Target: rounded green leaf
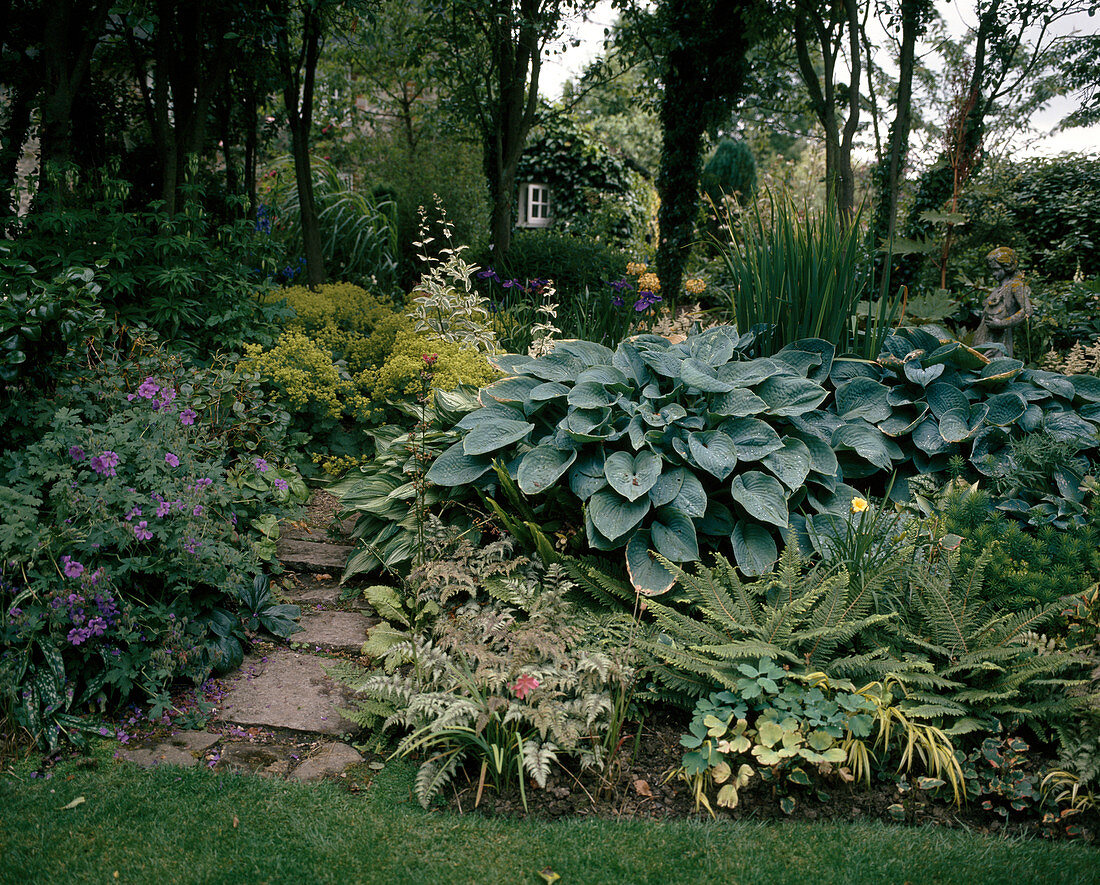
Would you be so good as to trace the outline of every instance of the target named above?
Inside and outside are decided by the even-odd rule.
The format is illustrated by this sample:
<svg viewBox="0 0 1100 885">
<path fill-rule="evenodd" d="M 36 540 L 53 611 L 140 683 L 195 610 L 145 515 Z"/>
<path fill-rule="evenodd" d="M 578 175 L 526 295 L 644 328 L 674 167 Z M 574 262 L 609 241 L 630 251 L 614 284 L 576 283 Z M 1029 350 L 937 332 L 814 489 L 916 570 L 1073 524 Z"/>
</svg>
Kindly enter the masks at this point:
<svg viewBox="0 0 1100 885">
<path fill-rule="evenodd" d="M 708 497 L 700 480 L 690 471 L 685 469 L 681 488 L 671 505 L 682 512 L 694 518 L 703 517 L 707 509 Z"/>
<path fill-rule="evenodd" d="M 988 413 L 986 420 L 991 424 L 997 426 L 1007 426 L 1015 423 L 1025 412 L 1027 404 L 1023 397 L 1016 393 L 1003 393 L 988 399 Z"/>
<path fill-rule="evenodd" d="M 1078 374 L 1069 376 L 1068 380 L 1072 383 L 1077 398 L 1084 401 L 1093 403 L 1100 402 L 1100 378 L 1090 375 Z"/>
<path fill-rule="evenodd" d="M 778 480 L 759 471 L 750 471 L 734 478 L 731 484 L 731 495 L 750 515 L 763 522 L 786 528 L 789 518 L 786 493 Z"/>
<path fill-rule="evenodd" d="M 890 417 L 892 410 L 887 400 L 889 388 L 875 380 L 864 377 L 856 377 L 838 387 L 835 394 L 836 410 L 844 420 L 862 418 L 873 423 L 883 421 Z"/>
<path fill-rule="evenodd" d="M 523 456 L 517 471 L 517 480 L 519 488 L 526 494 L 537 494 L 552 486 L 576 460 L 578 452 L 574 449 L 564 450 L 552 446 L 540 445 Z"/>
<path fill-rule="evenodd" d="M 966 409 L 961 408 L 948 410 L 940 417 L 938 430 L 942 438 L 949 443 L 957 443 L 968 441 L 974 437 L 980 429 L 989 410 L 987 404 L 979 404 Z"/>
<path fill-rule="evenodd" d="M 669 504 L 680 494 L 687 472 L 684 468 L 680 467 L 670 470 L 664 470 L 649 493 L 650 499 L 654 506 L 659 507 Z"/>
<path fill-rule="evenodd" d="M 765 412 L 768 407 L 766 402 L 758 397 L 750 389 L 738 387 L 727 393 L 717 395 L 711 398 L 707 408 L 713 415 L 733 417 L 743 417 L 756 415 Z"/>
<path fill-rule="evenodd" d="M 954 385 L 943 382 L 937 382 L 928 386 L 925 392 L 925 398 L 934 416 L 937 420 L 946 412 L 952 409 L 969 408 L 970 401 L 960 389 Z"/>
<path fill-rule="evenodd" d="M 811 469 L 811 454 L 809 448 L 801 440 L 787 436 L 783 441 L 783 447 L 762 459 L 761 464 L 777 477 L 788 489 L 795 490 L 803 485 Z"/>
<path fill-rule="evenodd" d="M 767 423 L 759 419 L 744 417 L 746 418 L 733 418 L 722 423 L 719 428 L 733 440 L 739 460 L 744 461 L 758 460 L 783 447 L 778 433 Z"/>
<path fill-rule="evenodd" d="M 921 451 L 930 456 L 942 454 L 951 451 L 951 446 L 940 433 L 938 421 L 933 417 L 928 417 L 914 429 L 911 437 L 914 444 Z"/>
<path fill-rule="evenodd" d="M 532 389 L 529 395 L 529 399 L 536 402 L 540 402 L 562 397 L 568 395 L 570 391 L 569 387 L 559 382 L 545 382 Z"/>
<path fill-rule="evenodd" d="M 569 487 L 574 494 L 584 502 L 607 484 L 604 472 L 604 457 L 601 448 L 597 447 L 595 451 L 590 452 L 578 458 L 569 471 Z"/>
<path fill-rule="evenodd" d="M 919 359 L 909 359 L 903 363 L 903 373 L 910 382 L 926 387 L 942 375 L 945 370 L 943 363 L 932 364 L 925 368 Z"/>
<path fill-rule="evenodd" d="M 656 550 L 667 559 L 674 562 L 696 561 L 700 557 L 695 527 L 691 519 L 685 514 L 672 508 L 664 508 L 658 512 L 656 520 L 651 525 L 652 542 Z"/>
<path fill-rule="evenodd" d="M 626 547 L 626 558 L 628 573 L 632 584 L 642 595 L 655 596 L 667 592 L 675 582 L 675 576 L 650 552 L 651 536 L 648 529 L 643 529 L 636 532 L 631 538 Z"/>
<path fill-rule="evenodd" d="M 782 416 L 800 415 L 815 409 L 823 402 L 827 395 L 827 391 L 817 383 L 796 375 L 783 374 L 772 376 L 755 387 L 755 393 L 768 404 L 768 412 L 773 415 Z"/>
<path fill-rule="evenodd" d="M 478 457 L 467 455 L 463 449 L 463 441 L 455 443 L 446 450 L 433 462 L 426 475 L 428 481 L 437 485 L 451 487 L 472 483 L 491 468 L 492 459 L 484 456 Z"/>
<path fill-rule="evenodd" d="M 699 467 L 711 474 L 721 481 L 727 478 L 733 471 L 737 463 L 736 447 L 732 439 L 720 431 L 707 431 L 698 433 L 691 433 L 688 437 L 688 446 L 691 458 Z"/>
<path fill-rule="evenodd" d="M 492 418 L 480 423 L 467 433 L 462 443 L 465 454 L 471 456 L 480 455 L 495 451 L 522 439 L 535 429 L 534 425 L 527 422 L 508 419 Z"/>
<path fill-rule="evenodd" d="M 601 409 L 609 405 L 615 400 L 616 396 L 599 383 L 594 381 L 587 381 L 577 384 L 569 391 L 567 399 L 570 407 L 577 409 Z"/>
<path fill-rule="evenodd" d="M 736 564 L 743 574 L 751 577 L 765 574 L 771 569 L 778 557 L 777 545 L 770 531 L 758 523 L 740 519 L 734 527 L 731 538 Z"/>
<path fill-rule="evenodd" d="M 612 541 L 624 536 L 632 529 L 636 527 L 650 510 L 650 504 L 647 498 L 634 501 L 629 501 L 609 489 L 602 489 L 590 497 L 587 511 L 590 515 L 594 526 L 603 536 Z"/>
<path fill-rule="evenodd" d="M 716 537 L 729 536 L 735 525 L 735 520 L 729 508 L 725 505 L 717 501 L 711 500 L 708 504 L 704 517 L 696 525 L 697 531 L 703 534 Z"/>
<path fill-rule="evenodd" d="M 532 390 L 540 386 L 541 382 L 538 378 L 522 376 L 517 376 L 500 380 L 482 389 L 479 396 L 484 405 L 491 405 L 493 401 L 523 403 L 527 401 Z"/>
<path fill-rule="evenodd" d="M 610 486 L 630 501 L 635 501 L 649 493 L 660 475 L 663 463 L 661 457 L 647 449 L 632 457 L 628 452 L 617 451 L 608 456 L 604 465 L 604 474 Z"/>
</svg>

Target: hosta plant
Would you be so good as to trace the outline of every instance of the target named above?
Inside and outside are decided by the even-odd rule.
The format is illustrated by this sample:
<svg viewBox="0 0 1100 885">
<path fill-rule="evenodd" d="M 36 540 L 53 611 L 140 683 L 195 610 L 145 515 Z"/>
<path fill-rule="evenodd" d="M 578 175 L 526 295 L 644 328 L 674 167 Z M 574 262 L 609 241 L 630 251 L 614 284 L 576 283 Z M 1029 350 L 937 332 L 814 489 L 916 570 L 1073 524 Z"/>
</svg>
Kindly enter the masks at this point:
<svg viewBox="0 0 1100 885">
<path fill-rule="evenodd" d="M 586 341 L 563 341 L 548 355 L 537 358 L 504 355 L 496 362 L 509 376 L 481 390 L 481 407 L 456 425 L 464 436 L 439 457 L 428 472 L 428 480 L 447 487 L 475 483 L 490 472 L 495 459 L 503 462 L 523 493 L 537 496 L 557 485 L 566 486 L 582 507 L 587 546 L 598 551 L 623 550 L 634 587 L 650 595 L 666 592 L 673 583 L 673 573 L 653 556 L 652 549 L 674 563 L 698 560 L 701 547 L 729 544 L 740 568 L 747 574 L 761 574 L 774 562 L 792 510 L 800 505 L 815 510 L 848 505 L 855 492 L 839 483 L 836 456 L 817 428 L 828 420 L 820 407 L 830 393 L 824 385 L 833 362 L 834 348 L 820 339 L 798 342 L 769 359 L 749 359 L 746 354 L 755 338 L 718 326 L 676 345 L 656 335 L 641 335 L 622 342 L 616 350 Z M 890 465 L 891 448 L 869 455 L 883 470 Z"/>
</svg>

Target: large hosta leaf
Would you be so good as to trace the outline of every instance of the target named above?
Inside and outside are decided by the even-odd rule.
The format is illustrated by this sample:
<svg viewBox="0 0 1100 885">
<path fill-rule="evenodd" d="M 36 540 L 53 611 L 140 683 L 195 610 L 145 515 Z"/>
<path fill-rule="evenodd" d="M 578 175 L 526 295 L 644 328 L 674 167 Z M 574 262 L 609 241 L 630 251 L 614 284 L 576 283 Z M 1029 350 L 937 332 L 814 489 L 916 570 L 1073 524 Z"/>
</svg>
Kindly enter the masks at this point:
<svg viewBox="0 0 1100 885">
<path fill-rule="evenodd" d="M 789 518 L 786 495 L 780 481 L 759 471 L 750 471 L 734 478 L 731 484 L 731 495 L 752 517 L 785 529 Z"/>
<path fill-rule="evenodd" d="M 1044 415 L 1041 425 L 1041 429 L 1055 439 L 1066 442 L 1074 442 L 1087 446 L 1095 446 L 1097 442 L 1097 428 L 1073 412 L 1052 412 Z"/>
<path fill-rule="evenodd" d="M 479 423 L 467 433 L 463 441 L 463 450 L 466 455 L 473 456 L 485 454 L 495 451 L 518 441 L 535 429 L 534 425 L 527 422 L 498 418 L 489 418 Z"/>
<path fill-rule="evenodd" d="M 622 537 L 638 525 L 650 510 L 649 500 L 645 498 L 635 501 L 629 501 L 609 489 L 601 489 L 590 498 L 587 511 L 590 515 L 594 526 L 603 536 L 612 541 Z"/>
<path fill-rule="evenodd" d="M 782 443 L 778 433 L 768 424 L 761 420 L 752 418 L 734 418 L 722 423 L 719 429 L 730 437 L 734 442 L 739 460 L 744 461 L 758 460 L 782 447 Z"/>
<path fill-rule="evenodd" d="M 942 364 L 932 364 L 925 368 L 918 359 L 910 359 L 903 362 L 903 372 L 906 378 L 914 384 L 918 384 L 922 387 L 926 387 L 942 375 L 945 370 Z"/>
<path fill-rule="evenodd" d="M 527 401 L 531 391 L 542 383 L 538 378 L 523 376 L 502 379 L 482 389 L 479 395 L 481 402 L 486 405 L 490 405 L 494 402 L 512 402 L 521 404 Z"/>
<path fill-rule="evenodd" d="M 861 418 L 873 423 L 883 421 L 890 417 L 892 410 L 887 398 L 889 387 L 869 378 L 856 377 L 836 389 L 835 399 L 837 411 L 844 420 L 851 420 Z"/>
<path fill-rule="evenodd" d="M 649 493 L 660 475 L 662 468 L 662 460 L 660 456 L 647 449 L 633 456 L 626 452 L 618 451 L 609 455 L 604 466 L 604 474 L 611 487 L 630 501 L 635 501 Z"/>
<path fill-rule="evenodd" d="M 774 375 L 757 385 L 754 392 L 768 404 L 768 413 L 780 416 L 800 415 L 815 409 L 823 402 L 827 395 L 827 391 L 817 383 L 795 375 L 781 374 Z"/>
<path fill-rule="evenodd" d="M 981 428 L 984 420 L 989 411 L 988 404 L 981 403 L 968 408 L 961 408 L 948 410 L 940 417 L 938 431 L 946 443 L 960 443 L 973 439 Z"/>
<path fill-rule="evenodd" d="M 766 456 L 760 463 L 784 483 L 788 489 L 797 490 L 804 484 L 811 468 L 811 454 L 809 448 L 801 440 L 791 437 L 783 439 L 783 448 Z"/>
<path fill-rule="evenodd" d="M 869 463 L 882 470 L 891 470 L 893 459 L 901 459 L 902 455 L 901 449 L 891 440 L 875 427 L 865 422 L 860 421 L 851 423 L 837 429 L 833 435 L 832 444 L 834 450 L 847 449 L 853 450 Z"/>
<path fill-rule="evenodd" d="M 601 409 L 610 405 L 615 401 L 617 395 L 609 391 L 600 383 L 593 381 L 586 381 L 575 385 L 569 393 L 567 398 L 570 406 L 577 409 Z"/>
<path fill-rule="evenodd" d="M 951 446 L 940 433 L 939 423 L 933 416 L 926 419 L 913 430 L 912 440 L 919 450 L 930 456 L 942 454 L 951 451 Z M 957 412 L 962 413 L 961 407 Z M 967 415 L 970 410 L 967 406 Z"/>
<path fill-rule="evenodd" d="M 554 485 L 572 464 L 576 461 L 577 453 L 575 449 L 563 450 L 552 446 L 540 445 L 523 456 L 518 468 L 517 479 L 519 487 L 525 494 L 537 494 Z"/>
<path fill-rule="evenodd" d="M 700 557 L 695 527 L 691 519 L 685 514 L 672 508 L 663 508 L 658 511 L 656 519 L 651 526 L 651 537 L 655 549 L 668 560 L 675 562 L 696 561 Z"/>
<path fill-rule="evenodd" d="M 925 393 L 927 403 L 936 419 L 940 418 L 946 412 L 953 409 L 969 408 L 970 401 L 962 391 L 954 385 L 943 382 L 938 382 L 928 386 Z"/>
<path fill-rule="evenodd" d="M 649 493 L 650 499 L 654 506 L 660 507 L 671 503 L 679 495 L 689 471 L 681 467 L 670 470 L 664 470 L 658 478 Z"/>
<path fill-rule="evenodd" d="M 708 393 L 726 393 L 736 388 L 732 382 L 720 380 L 714 368 L 697 359 L 690 358 L 683 361 L 680 376 L 684 384 L 691 388 Z"/>
<path fill-rule="evenodd" d="M 768 572 L 778 557 L 777 545 L 770 531 L 760 524 L 745 520 L 737 521 L 731 536 L 732 547 L 738 568 L 747 576 L 759 576 Z"/>
<path fill-rule="evenodd" d="M 988 423 L 998 426 L 1007 426 L 1015 423 L 1024 413 L 1027 407 L 1025 399 L 1017 393 L 1002 393 L 988 399 L 988 413 L 986 419 Z"/>
<path fill-rule="evenodd" d="M 736 447 L 732 439 L 720 431 L 707 431 L 699 433 L 693 433 L 688 435 L 688 445 L 691 458 L 700 467 L 720 480 L 726 479 L 733 471 L 737 463 Z"/>
<path fill-rule="evenodd" d="M 1095 376 L 1078 374 L 1070 376 L 1068 380 L 1072 383 L 1077 398 L 1090 403 L 1100 402 L 1100 378 Z"/>
<path fill-rule="evenodd" d="M 749 389 L 738 387 L 727 393 L 714 396 L 710 400 L 708 406 L 709 411 L 714 415 L 734 417 L 745 417 L 761 414 L 767 410 L 768 404 Z"/>
<path fill-rule="evenodd" d="M 684 469 L 683 482 L 678 493 L 670 505 L 692 517 L 703 517 L 706 511 L 708 503 L 708 497 L 700 480 L 691 471 Z"/>
<path fill-rule="evenodd" d="M 427 480 L 437 485 L 450 487 L 468 484 L 476 480 L 491 468 L 492 458 L 485 456 L 470 456 L 463 451 L 463 441 L 455 443 L 446 450 L 433 462 L 426 475 Z"/>
<path fill-rule="evenodd" d="M 630 538 L 626 550 L 626 559 L 628 572 L 632 585 L 645 596 L 655 596 L 667 592 L 675 582 L 675 577 L 651 552 L 651 532 L 647 529 L 640 529 Z"/>
<path fill-rule="evenodd" d="M 579 457 L 569 471 L 569 487 L 574 494 L 584 502 L 608 483 L 604 474 L 604 457 L 601 447 Z"/>
</svg>

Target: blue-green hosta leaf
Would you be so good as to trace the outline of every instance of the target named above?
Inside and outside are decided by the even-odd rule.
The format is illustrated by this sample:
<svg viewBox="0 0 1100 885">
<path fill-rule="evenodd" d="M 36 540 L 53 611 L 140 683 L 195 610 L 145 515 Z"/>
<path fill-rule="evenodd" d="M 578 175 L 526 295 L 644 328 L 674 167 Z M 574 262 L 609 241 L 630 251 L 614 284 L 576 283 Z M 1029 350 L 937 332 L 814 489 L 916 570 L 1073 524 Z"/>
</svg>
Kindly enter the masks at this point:
<svg viewBox="0 0 1100 885">
<path fill-rule="evenodd" d="M 576 385 L 592 382 L 597 383 L 618 392 L 627 392 L 633 390 L 635 386 L 625 374 L 618 369 L 610 365 L 597 365 L 582 371 L 575 379 Z"/>
<path fill-rule="evenodd" d="M 1001 467 L 1008 463 L 1003 451 L 1009 436 L 997 426 L 985 426 L 977 435 L 972 445 L 970 460 L 977 470 L 987 477 L 1003 471 Z"/>
<path fill-rule="evenodd" d="M 1043 416 L 1043 411 L 1041 407 L 1033 403 L 1027 406 L 1027 408 L 1017 423 L 1020 428 L 1028 433 L 1036 431 L 1041 424 Z"/>
<path fill-rule="evenodd" d="M 612 361 L 612 365 L 633 381 L 638 386 L 644 385 L 652 377 L 652 373 L 643 360 L 637 348 L 629 341 L 622 341 L 615 351 Z"/>
<path fill-rule="evenodd" d="M 463 450 L 466 455 L 471 456 L 481 455 L 496 451 L 522 439 L 535 429 L 535 425 L 522 421 L 497 418 L 491 418 L 477 424 L 463 439 Z"/>
<path fill-rule="evenodd" d="M 500 420 L 523 421 L 525 417 L 521 409 L 506 404 L 494 404 L 480 408 L 466 415 L 455 424 L 455 429 L 470 430 L 487 420 Z"/>
<path fill-rule="evenodd" d="M 639 350 L 640 357 L 651 370 L 662 377 L 679 378 L 683 358 L 664 349 L 658 350 L 646 348 Z"/>
<path fill-rule="evenodd" d="M 719 429 L 733 439 L 739 460 L 744 461 L 758 460 L 783 447 L 778 433 L 767 423 L 758 419 L 745 417 L 727 420 L 720 425 Z"/>
<path fill-rule="evenodd" d="M 579 457 L 569 470 L 569 487 L 574 494 L 584 502 L 607 484 L 604 472 L 604 455 L 600 447 Z"/>
<path fill-rule="evenodd" d="M 1086 402 L 1095 403 L 1100 402 L 1100 377 L 1090 375 L 1078 374 L 1067 377 L 1074 387 L 1075 393 L 1075 398 Z"/>
<path fill-rule="evenodd" d="M 704 516 L 708 505 L 708 498 L 701 482 L 694 473 L 681 467 L 684 471 L 683 482 L 678 493 L 671 503 L 671 506 L 693 518 L 700 518 Z"/>
<path fill-rule="evenodd" d="M 940 417 L 938 431 L 946 443 L 961 443 L 973 439 L 981 428 L 989 410 L 989 406 L 983 402 L 965 409 L 961 408 L 948 410 Z"/>
<path fill-rule="evenodd" d="M 797 375 L 774 375 L 757 385 L 754 392 L 768 404 L 768 413 L 780 416 L 802 415 L 815 409 L 822 403 L 828 394 L 826 390 L 817 383 Z"/>
<path fill-rule="evenodd" d="M 766 411 L 768 407 L 767 403 L 747 388 L 738 387 L 727 393 L 716 395 L 709 400 L 708 411 L 715 415 L 733 417 L 746 417 L 760 414 Z"/>
<path fill-rule="evenodd" d="M 815 369 L 819 374 L 823 359 L 822 353 L 804 351 L 804 350 L 784 348 L 773 356 L 774 360 L 783 364 L 788 367 L 799 376 L 806 378 Z"/>
<path fill-rule="evenodd" d="M 497 354 L 486 358 L 487 361 L 495 368 L 507 375 L 525 374 L 528 367 L 534 364 L 535 360 L 531 357 L 523 355 L 509 354 Z"/>
<path fill-rule="evenodd" d="M 911 359 L 904 362 L 903 367 L 903 373 L 909 381 L 922 387 L 926 387 L 942 375 L 945 370 L 943 364 L 938 363 L 930 365 L 925 368 L 919 359 Z"/>
<path fill-rule="evenodd" d="M 462 440 L 447 448 L 433 463 L 425 476 L 428 481 L 437 485 L 451 487 L 472 483 L 491 468 L 492 459 L 487 456 L 470 456 L 464 453 Z"/>
<path fill-rule="evenodd" d="M 481 390 L 478 396 L 484 405 L 490 406 L 495 402 L 524 404 L 529 398 L 530 392 L 542 383 L 537 377 L 516 376 L 499 380 Z"/>
<path fill-rule="evenodd" d="M 777 477 L 788 489 L 795 490 L 801 487 L 806 480 L 811 468 L 812 457 L 809 449 L 805 443 L 795 437 L 784 437 L 783 448 L 766 456 L 761 461 L 762 465 Z"/>
<path fill-rule="evenodd" d="M 920 423 L 912 432 L 912 441 L 919 450 L 930 456 L 942 454 L 952 451 L 951 445 L 944 439 L 939 430 L 939 422 L 933 417 L 929 417 Z M 967 414 L 969 414 L 969 406 L 967 406 Z"/>
<path fill-rule="evenodd" d="M 1096 426 L 1086 421 L 1072 411 L 1051 412 L 1044 415 L 1041 425 L 1041 429 L 1055 439 L 1065 442 L 1077 442 L 1084 446 L 1094 446 L 1098 443 Z"/>
<path fill-rule="evenodd" d="M 571 438 L 579 442 L 591 442 L 606 439 L 611 433 L 610 425 L 611 409 L 574 409 L 569 412 L 564 420 L 564 428 Z"/>
<path fill-rule="evenodd" d="M 691 459 L 701 468 L 714 476 L 721 481 L 727 478 L 733 471 L 737 463 L 736 447 L 732 439 L 720 431 L 708 431 L 699 433 L 691 433 L 688 437 L 688 445 Z"/>
<path fill-rule="evenodd" d="M 875 424 L 891 417 L 892 409 L 887 399 L 889 388 L 875 380 L 864 377 L 856 377 L 838 387 L 835 392 L 836 412 L 845 420 L 861 418 Z"/>
<path fill-rule="evenodd" d="M 686 342 L 691 357 L 711 367 L 716 367 L 726 364 L 732 358 L 738 342 L 738 337 L 732 327 L 719 325 L 698 334 L 689 336 Z"/>
<path fill-rule="evenodd" d="M 532 389 L 529 395 L 529 399 L 537 402 L 541 402 L 563 397 L 569 394 L 571 388 L 560 382 L 545 382 Z"/>
<path fill-rule="evenodd" d="M 613 358 L 613 351 L 605 345 L 588 340 L 578 339 L 563 339 L 554 343 L 553 354 L 575 357 L 584 368 L 611 365 Z"/>
<path fill-rule="evenodd" d="M 642 595 L 651 596 L 660 595 L 668 591 L 675 582 L 675 578 L 671 572 L 661 564 L 651 552 L 651 532 L 647 529 L 642 529 L 634 533 L 627 544 L 626 553 L 627 570 L 632 584 Z"/>
<path fill-rule="evenodd" d="M 720 502 L 712 500 L 708 504 L 705 515 L 696 525 L 698 532 L 711 536 L 720 537 L 729 536 L 734 529 L 735 519 L 730 509 Z"/>
<path fill-rule="evenodd" d="M 592 521 L 590 510 L 586 507 L 584 515 L 587 543 L 592 549 L 606 551 L 617 549 L 623 546 L 625 539 L 620 539 L 617 541 L 613 541 L 607 538 L 597 529 Z"/>
<path fill-rule="evenodd" d="M 922 405 L 918 408 L 912 406 L 896 407 L 894 413 L 887 419 L 876 425 L 884 434 L 893 439 L 902 437 L 912 432 L 921 421 L 928 416 L 930 410 L 927 405 Z"/>
<path fill-rule="evenodd" d="M 655 520 L 651 525 L 651 539 L 656 550 L 667 559 L 674 562 L 696 561 L 700 557 L 695 527 L 691 518 L 669 506 L 658 511 Z"/>
<path fill-rule="evenodd" d="M 640 415 L 635 415 L 630 421 L 627 427 L 627 433 L 632 448 L 636 451 L 644 446 L 646 427 Z"/>
<path fill-rule="evenodd" d="M 882 376 L 882 371 L 879 365 L 872 361 L 848 357 L 835 358 L 829 374 L 829 379 L 833 386 L 837 387 L 855 377 L 867 377 L 878 381 Z"/>
<path fill-rule="evenodd" d="M 735 560 L 742 573 L 750 577 L 762 575 L 770 571 L 778 557 L 777 545 L 774 538 L 769 530 L 755 521 L 739 520 L 733 530 L 731 539 Z"/>
<path fill-rule="evenodd" d="M 942 363 L 966 370 L 981 369 L 991 361 L 978 351 L 960 342 L 954 341 L 942 345 L 925 356 L 922 361 L 926 366 L 938 363 Z"/>
<path fill-rule="evenodd" d="M 687 411 L 680 403 L 671 403 L 664 406 L 659 410 L 658 415 L 665 425 L 671 424 L 687 417 Z"/>
<path fill-rule="evenodd" d="M 663 463 L 660 456 L 645 448 L 633 457 L 628 452 L 618 451 L 608 455 L 604 465 L 604 475 L 613 489 L 632 502 L 648 494 L 653 487 L 661 473 Z"/>
<path fill-rule="evenodd" d="M 707 393 L 726 393 L 736 388 L 732 382 L 720 380 L 714 368 L 699 360 L 690 358 L 683 361 L 680 375 L 681 379 L 687 387 Z"/>
<path fill-rule="evenodd" d="M 789 518 L 786 493 L 778 480 L 759 471 L 750 471 L 733 478 L 731 485 L 731 494 L 735 501 L 757 520 L 775 525 L 781 528 L 786 528 Z"/>
<path fill-rule="evenodd" d="M 797 351 L 817 354 L 820 358 L 820 362 L 813 364 L 807 376 L 812 380 L 820 383 L 830 376 L 836 352 L 835 345 L 823 339 L 817 338 L 808 338 L 795 341 L 785 346 L 780 352 Z"/>
<path fill-rule="evenodd" d="M 796 431 L 795 434 L 807 448 L 810 455 L 810 465 L 812 473 L 831 477 L 836 474 L 838 463 L 835 453 L 829 444 L 815 434 Z"/>
<path fill-rule="evenodd" d="M 679 495 L 689 471 L 681 467 L 670 470 L 664 470 L 659 477 L 649 493 L 650 499 L 655 507 L 661 507 L 671 503 Z"/>
<path fill-rule="evenodd" d="M 570 406 L 575 409 L 601 409 L 610 405 L 616 400 L 617 395 L 605 388 L 602 384 L 592 381 L 577 383 L 568 394 L 567 400 Z"/>
<path fill-rule="evenodd" d="M 1015 423 L 1025 412 L 1027 404 L 1023 397 L 1016 393 L 1002 393 L 990 398 L 987 402 L 988 412 L 986 419 L 990 424 L 998 426 L 1008 426 Z"/>
<path fill-rule="evenodd" d="M 994 357 L 987 365 L 982 368 L 979 376 L 981 380 L 995 379 L 999 381 L 1008 381 L 1015 377 L 1025 368 L 1022 361 L 1009 357 Z"/>
<path fill-rule="evenodd" d="M 523 456 L 518 468 L 517 478 L 519 487 L 525 494 L 537 494 L 553 486 L 577 459 L 577 449 L 563 450 L 555 447 L 540 445 Z"/>
<path fill-rule="evenodd" d="M 902 451 L 897 445 L 874 426 L 865 422 L 860 421 L 847 424 L 835 431 L 831 444 L 834 450 L 849 449 L 855 451 L 860 457 L 881 470 L 889 471 L 892 467 L 892 460 L 902 460 Z"/>
<path fill-rule="evenodd" d="M 622 537 L 638 525 L 650 510 L 650 503 L 646 497 L 635 501 L 629 501 L 609 489 L 602 489 L 591 497 L 588 504 L 588 510 L 595 528 L 607 539 L 614 541 Z"/>
<path fill-rule="evenodd" d="M 1033 370 L 1029 374 L 1032 382 L 1053 394 L 1071 402 L 1075 395 L 1075 389 L 1072 382 L 1065 376 L 1052 372 Z"/>
<path fill-rule="evenodd" d="M 730 382 L 738 386 L 747 386 L 756 384 L 782 372 L 789 372 L 789 368 L 767 358 L 761 358 L 742 362 L 728 363 L 718 368 L 717 373 L 721 380 Z"/>
<path fill-rule="evenodd" d="M 572 383 L 579 373 L 587 367 L 583 361 L 569 354 L 555 352 L 536 359 L 524 369 L 527 374 L 543 381 L 565 382 Z"/>
<path fill-rule="evenodd" d="M 937 420 L 946 412 L 953 409 L 969 408 L 970 401 L 962 391 L 955 385 L 943 382 L 937 382 L 928 386 L 925 392 L 925 398 L 934 416 Z"/>
</svg>

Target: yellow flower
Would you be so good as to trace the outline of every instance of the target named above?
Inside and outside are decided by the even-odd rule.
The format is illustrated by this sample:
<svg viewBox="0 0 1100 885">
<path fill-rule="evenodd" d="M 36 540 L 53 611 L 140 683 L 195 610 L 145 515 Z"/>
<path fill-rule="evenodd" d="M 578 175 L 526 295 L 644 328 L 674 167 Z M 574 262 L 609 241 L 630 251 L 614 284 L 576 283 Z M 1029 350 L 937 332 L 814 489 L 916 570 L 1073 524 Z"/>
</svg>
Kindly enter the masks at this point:
<svg viewBox="0 0 1100 885">
<path fill-rule="evenodd" d="M 693 295 L 701 294 L 706 288 L 706 282 L 699 279 L 689 279 L 684 282 L 684 288 L 687 293 Z"/>
<path fill-rule="evenodd" d="M 626 273 L 630 276 L 638 276 L 645 273 L 647 269 L 647 265 L 642 262 L 628 262 Z"/>
<path fill-rule="evenodd" d="M 867 510 L 869 506 L 868 500 L 858 496 L 853 498 L 851 504 L 851 513 L 861 513 Z"/>
<path fill-rule="evenodd" d="M 656 292 L 660 291 L 661 285 L 659 279 L 655 273 L 650 272 L 641 274 L 638 280 L 638 287 L 639 291 L 645 291 Z"/>
</svg>

